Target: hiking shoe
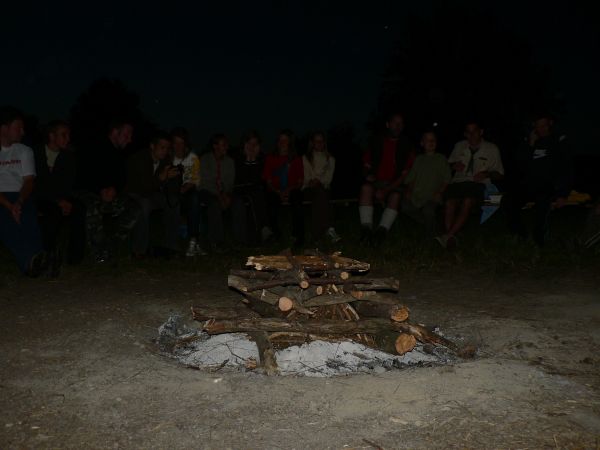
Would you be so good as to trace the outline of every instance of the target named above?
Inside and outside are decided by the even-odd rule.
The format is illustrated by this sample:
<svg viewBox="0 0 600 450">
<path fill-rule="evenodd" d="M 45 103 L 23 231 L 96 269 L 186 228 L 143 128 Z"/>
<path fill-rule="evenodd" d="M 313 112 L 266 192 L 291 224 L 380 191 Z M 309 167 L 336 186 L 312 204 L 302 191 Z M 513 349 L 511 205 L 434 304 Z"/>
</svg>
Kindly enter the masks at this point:
<svg viewBox="0 0 600 450">
<path fill-rule="evenodd" d="M 48 257 L 49 265 L 49 273 L 48 275 L 52 278 L 57 278 L 60 274 L 62 263 L 62 256 L 59 250 L 55 250 L 57 251 L 50 252 Z"/>
<path fill-rule="evenodd" d="M 28 271 L 27 269 L 26 275 L 32 278 L 37 278 L 47 270 L 48 266 L 48 260 L 46 252 L 42 251 L 42 252 L 38 253 L 32 257 L 30 261 Z"/>
<path fill-rule="evenodd" d="M 361 228 L 361 232 L 360 236 L 359 241 L 362 244 L 366 244 L 370 243 L 373 233 L 372 228 L 369 226 L 363 225 Z"/>
<path fill-rule="evenodd" d="M 332 227 L 328 228 L 328 229 L 326 233 L 330 240 L 330 242 L 334 244 L 338 242 L 342 239 L 337 233 L 335 229 Z"/>
<path fill-rule="evenodd" d="M 387 237 L 388 231 L 385 227 L 379 226 L 376 230 L 373 236 L 373 246 L 375 247 L 379 247 Z"/>
<path fill-rule="evenodd" d="M 188 247 L 186 253 L 185 252 L 186 257 L 192 257 L 197 255 L 197 247 L 198 245 L 195 238 L 191 238 L 189 242 Z"/>
</svg>

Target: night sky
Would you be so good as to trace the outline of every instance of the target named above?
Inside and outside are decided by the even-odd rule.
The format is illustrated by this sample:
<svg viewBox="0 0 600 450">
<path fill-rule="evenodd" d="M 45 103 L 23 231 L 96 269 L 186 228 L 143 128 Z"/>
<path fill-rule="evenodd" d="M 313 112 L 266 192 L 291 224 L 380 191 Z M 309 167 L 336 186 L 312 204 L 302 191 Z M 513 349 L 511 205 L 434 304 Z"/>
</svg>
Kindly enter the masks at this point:
<svg viewBox="0 0 600 450">
<path fill-rule="evenodd" d="M 289 127 L 300 133 L 346 121 L 354 123 L 360 132 L 375 107 L 382 74 L 395 41 L 402 37 L 401 18 L 409 13 L 427 17 L 435 2 L 234 2 L 219 2 L 219 6 L 191 6 L 172 1 L 140 4 L 96 2 L 31 4 L 2 10 L 4 18 L 0 30 L 3 59 L 1 103 L 15 105 L 44 121 L 58 117 L 66 117 L 77 97 L 93 80 L 103 76 L 119 78 L 131 89 L 141 95 L 143 112 L 165 129 L 179 124 L 191 128 L 193 140 L 203 144 L 212 132 L 223 131 L 235 138 L 246 129 L 257 128 L 269 142 L 278 128 Z M 574 2 L 561 6 L 546 2 L 523 3 L 499 2 L 492 9 L 504 25 L 518 33 L 532 46 L 536 59 L 550 67 L 569 109 L 567 124 L 581 151 L 597 151 L 600 92 L 597 86 L 599 75 L 595 62 L 600 47 L 597 17 Z"/>
</svg>

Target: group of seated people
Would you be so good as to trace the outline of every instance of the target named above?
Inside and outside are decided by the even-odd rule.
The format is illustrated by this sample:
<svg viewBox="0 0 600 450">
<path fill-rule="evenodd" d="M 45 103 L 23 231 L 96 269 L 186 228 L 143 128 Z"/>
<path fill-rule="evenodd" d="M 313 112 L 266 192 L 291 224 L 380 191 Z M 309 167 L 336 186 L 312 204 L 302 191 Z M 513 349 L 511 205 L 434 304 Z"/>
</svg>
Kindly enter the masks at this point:
<svg viewBox="0 0 600 450">
<path fill-rule="evenodd" d="M 227 136 L 216 133 L 210 140 L 209 151 L 199 157 L 192 150 L 188 131 L 178 127 L 170 133 L 156 132 L 146 149 L 128 157 L 124 149 L 131 143 L 135 127 L 128 121 L 111 122 L 106 137 L 93 149 L 75 152 L 70 149 L 70 126 L 64 121 L 53 121 L 46 127 L 45 144 L 33 150 L 21 143 L 24 133 L 23 115 L 14 108 L 2 108 L 0 120 L 0 240 L 15 257 L 22 272 L 33 277 L 48 271 L 56 277 L 63 259 L 59 243 L 63 224 L 69 229 L 65 260 L 72 265 L 81 262 L 88 248 L 97 261 L 109 260 L 128 239 L 133 258 L 142 258 L 150 254 L 151 216 L 156 212 L 162 218 L 162 252 L 180 253 L 182 233 L 186 238 L 185 255 L 191 257 L 222 249 L 226 239 L 224 215 L 230 216 L 233 237 L 240 242 L 264 242 L 281 237 L 281 206 L 290 205 L 291 232 L 297 246 L 302 247 L 306 236 L 303 203 L 310 203 L 310 234 L 313 239 L 341 240 L 334 226 L 330 189 L 335 170 L 335 159 L 328 151 L 325 132 L 312 133 L 303 156 L 296 154 L 294 135 L 288 129 L 278 133 L 274 152 L 263 155 L 260 137 L 254 130 L 243 137 L 238 158 L 231 158 Z M 400 211 L 418 222 L 444 247 L 456 246 L 456 236 L 496 181 L 504 177 L 504 168 L 497 146 L 483 139 L 483 129 L 476 121 L 465 124 L 465 140 L 458 142 L 448 158 L 438 152 L 436 131 L 424 131 L 418 148 L 404 134 L 404 117 L 396 112 L 387 118 L 384 133 L 371 142 L 363 158 L 364 176 L 358 199 L 362 243 L 381 245 Z M 562 205 L 569 190 L 568 154 L 562 139 L 553 134 L 551 117 L 544 115 L 536 118 L 530 139 L 519 153 L 518 187 L 506 200 L 510 228 L 515 234 L 527 235 L 521 219 L 521 209 L 527 201 L 535 201 L 533 239 L 543 245 L 550 207 Z M 384 207 L 377 227 L 373 226 L 376 205 Z"/>
</svg>

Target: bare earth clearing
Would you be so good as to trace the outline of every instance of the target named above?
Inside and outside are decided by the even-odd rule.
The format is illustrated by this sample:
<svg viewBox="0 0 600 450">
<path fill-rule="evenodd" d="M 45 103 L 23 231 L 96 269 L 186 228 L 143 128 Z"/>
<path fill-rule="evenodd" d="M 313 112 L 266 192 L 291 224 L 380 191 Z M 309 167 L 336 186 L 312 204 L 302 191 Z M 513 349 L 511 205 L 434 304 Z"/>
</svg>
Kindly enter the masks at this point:
<svg viewBox="0 0 600 450">
<path fill-rule="evenodd" d="M 559 279 L 534 279 L 528 275 L 507 277 L 475 276 L 467 273 L 438 276 L 424 275 L 408 280 L 397 274 L 402 292 L 415 320 L 440 327 L 445 334 L 461 342 L 475 342 L 480 348 L 478 358 L 449 366 L 412 368 L 408 370 L 336 378 L 278 377 L 226 372 L 209 373 L 188 369 L 159 354 L 154 341 L 158 327 L 172 313 L 188 314 L 190 305 L 236 305 L 240 296 L 226 288 L 226 274 L 157 275 L 139 268 L 119 277 L 67 271 L 58 281 L 13 279 L 0 288 L 0 448 L 280 448 L 284 449 L 409 448 L 600 448 L 600 280 L 591 274 L 566 275 Z"/>
</svg>

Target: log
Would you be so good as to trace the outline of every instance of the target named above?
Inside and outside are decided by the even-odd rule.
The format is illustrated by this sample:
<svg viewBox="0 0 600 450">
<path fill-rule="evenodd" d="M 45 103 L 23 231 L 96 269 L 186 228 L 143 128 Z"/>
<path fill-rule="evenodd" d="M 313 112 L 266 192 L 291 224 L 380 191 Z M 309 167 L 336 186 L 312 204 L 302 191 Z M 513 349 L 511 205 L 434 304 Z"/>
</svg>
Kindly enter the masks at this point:
<svg viewBox="0 0 600 450">
<path fill-rule="evenodd" d="M 406 322 L 393 322 L 389 320 L 373 318 L 354 321 L 326 320 L 310 320 L 302 322 L 271 318 L 242 318 L 227 320 L 210 320 L 205 323 L 203 329 L 209 334 L 216 334 L 240 332 L 265 331 L 270 332 L 298 332 L 308 334 L 319 334 L 352 335 L 361 333 L 372 334 L 384 333 L 388 331 L 404 332 L 412 335 L 421 342 L 444 346 L 456 351 L 458 347 L 450 341 L 420 326 Z"/>
<path fill-rule="evenodd" d="M 275 274 L 267 272 L 261 272 L 249 269 L 245 269 L 239 270 L 235 269 L 231 269 L 229 274 L 232 275 L 251 280 L 270 280 L 274 278 Z"/>
<path fill-rule="evenodd" d="M 261 256 L 250 256 L 247 261 L 246 265 L 254 268 L 259 271 L 273 271 L 290 270 L 296 265 L 301 269 L 308 272 L 325 272 L 332 269 L 338 269 L 350 272 L 367 272 L 371 266 L 367 263 L 335 255 L 326 258 L 318 256 L 302 255 L 294 256 L 291 263 L 289 255 L 263 255 Z"/>
<path fill-rule="evenodd" d="M 293 300 L 287 297 L 283 296 L 282 298 L 281 296 L 278 302 L 278 306 L 281 311 L 286 312 L 291 311 L 293 308 Z"/>
<path fill-rule="evenodd" d="M 259 353 L 260 363 L 260 367 L 262 367 L 267 375 L 276 375 L 279 371 L 276 360 L 274 348 L 273 347 L 266 332 L 250 332 L 249 335 L 257 345 Z"/>
<path fill-rule="evenodd" d="M 247 308 L 239 309 L 241 308 L 218 307 L 206 307 L 208 306 L 196 307 L 191 306 L 193 320 L 202 321 L 213 319 L 233 319 L 238 318 L 241 316 L 250 316 L 252 313 Z"/>
<path fill-rule="evenodd" d="M 400 333 L 396 339 L 395 344 L 395 349 L 397 354 L 402 355 L 413 350 L 416 345 L 416 338 L 412 335 L 405 333 Z"/>
<path fill-rule="evenodd" d="M 410 310 L 407 307 L 399 304 L 394 304 L 378 303 L 367 301 L 354 302 L 354 307 L 359 315 L 362 317 L 374 317 L 387 318 L 397 322 L 402 322 L 408 319 Z"/>
<path fill-rule="evenodd" d="M 246 306 L 251 310 L 255 312 L 260 316 L 265 317 L 283 317 L 282 311 L 278 307 L 278 303 L 279 299 L 274 303 L 268 302 L 262 299 L 250 294 L 245 294 L 244 298 Z"/>
</svg>

